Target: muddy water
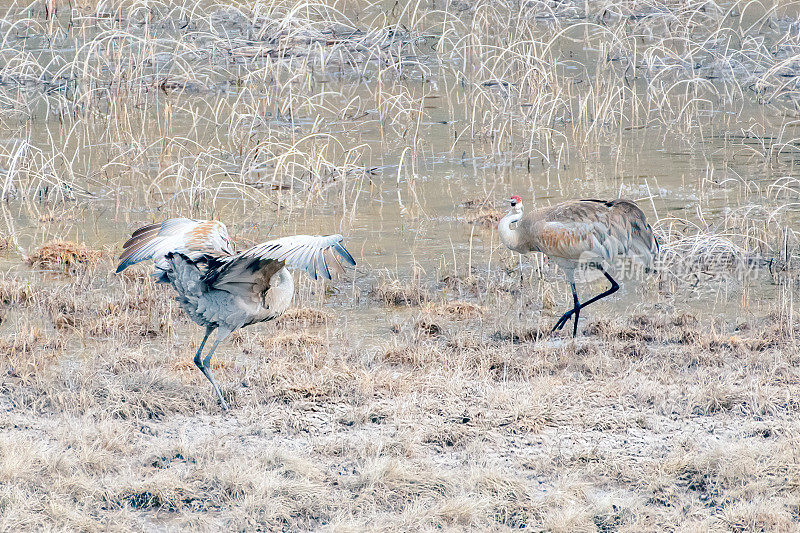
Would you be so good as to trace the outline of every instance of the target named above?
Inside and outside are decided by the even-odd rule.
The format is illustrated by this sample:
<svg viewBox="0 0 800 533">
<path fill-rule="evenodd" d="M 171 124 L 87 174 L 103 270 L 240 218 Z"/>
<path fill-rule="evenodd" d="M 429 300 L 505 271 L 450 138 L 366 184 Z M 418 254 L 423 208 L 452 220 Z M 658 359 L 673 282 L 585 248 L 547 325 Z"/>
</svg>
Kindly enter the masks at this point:
<svg viewBox="0 0 800 533">
<path fill-rule="evenodd" d="M 521 154 L 512 146 L 465 134 L 472 120 L 463 102 L 471 96 L 435 56 L 436 37 L 427 36 L 416 45 L 414 61 L 430 72 L 424 77 L 409 75 L 380 89 L 381 77 L 359 76 L 355 70 L 314 75 L 304 93 L 334 93 L 325 104 L 344 105 L 355 96 L 364 100 L 358 120 L 336 118 L 328 106 L 313 110 L 301 107 L 287 118 L 267 114 L 253 134 L 288 142 L 309 157 L 320 145 L 298 140 L 309 134 L 332 136 L 342 147 L 325 155 L 335 165 L 344 165 L 349 154 L 355 154 L 356 170 L 325 184 L 310 183 L 311 174 L 300 172 L 284 181 L 286 189 L 273 190 L 271 169 L 242 172 L 242 157 L 235 149 L 230 121 L 216 112 L 215 100 L 234 106 L 238 100 L 260 110 L 258 98 L 235 84 L 206 83 L 174 90 L 151 88 L 142 93 L 128 125 L 103 117 L 113 102 L 99 98 L 90 104 L 101 111 L 77 114 L 61 122 L 44 97 L 25 95 L 30 104 L 20 121 L 6 120 L 0 130 L 0 142 L 10 146 L 22 139 L 45 154 L 64 153 L 63 159 L 53 164 L 56 173 L 72 168 L 87 191 L 74 191 L 63 201 L 11 199 L 3 204 L 5 232 L 13 232 L 22 251 L 54 237 L 86 242 L 96 247 L 116 247 L 139 225 L 173 216 L 215 217 L 226 222 L 240 245 L 294 233 L 341 233 L 360 264 L 352 277 L 334 284 L 337 288 L 325 304 L 342 311 L 340 321 L 369 344 L 380 344 L 392 323 L 402 320 L 411 310 L 387 310 L 369 294 L 384 275 L 410 281 L 417 274 L 424 286 L 442 298 L 468 298 L 488 305 L 491 313 L 534 324 L 541 287 L 555 283 L 558 306 L 565 306 L 567 288 L 554 268 L 539 269 L 530 258 L 522 266 L 529 305 L 487 294 L 457 293 L 439 281 L 446 274 L 471 272 L 484 280 L 506 283 L 518 276 L 512 255 L 500 246 L 495 228 L 469 224 L 465 200 L 499 207 L 513 193 L 529 200 L 529 207 L 580 197 L 614 198 L 620 196 L 637 200 L 657 228 L 666 228 L 673 219 L 688 220 L 699 228 L 719 227 L 732 210 L 754 206 L 752 217 L 766 217 L 779 209 L 785 225 L 799 227 L 798 191 L 791 189 L 787 197 L 766 194 L 767 187 L 781 176 L 798 177 L 794 144 L 766 160 L 755 154 L 770 153 L 775 137 L 750 135 L 750 130 L 773 131 L 789 120 L 785 111 L 746 100 L 733 121 L 719 108 L 704 127 L 681 133 L 663 125 L 613 130 L 585 147 L 549 161 Z M 652 281 L 632 281 L 612 300 L 599 303 L 589 316 L 634 309 L 641 303 L 667 302 L 670 306 L 724 316 L 764 316 L 774 308 L 783 293 L 766 272 L 743 284 L 733 276 L 702 277 L 660 293 Z M 410 98 L 411 120 L 398 119 L 399 126 L 392 126 L 375 106 L 379 92 Z M 0 268 L 24 277 L 31 273 L 14 251 L 0 257 Z M 77 52 L 65 40 L 62 47 L 37 56 L 40 63 L 59 57 L 68 62 Z M 319 302 L 318 293 L 310 283 L 302 282 L 299 303 Z M 145 148 L 134 161 L 122 156 L 134 140 Z M 12 44 L 34 50 L 45 45 L 36 36 Z M 564 44 L 563 56 L 587 55 L 578 44 Z M 577 138 L 570 125 L 554 125 L 566 138 Z M 215 171 L 205 167 L 211 158 L 220 161 Z M 142 183 L 140 176 L 150 176 L 157 188 Z M 37 89 L 7 89 L 10 96 Z M 214 156 L 205 160 L 199 155 L 206 147 Z M 584 289 L 593 292 L 601 289 L 596 283 Z"/>
</svg>

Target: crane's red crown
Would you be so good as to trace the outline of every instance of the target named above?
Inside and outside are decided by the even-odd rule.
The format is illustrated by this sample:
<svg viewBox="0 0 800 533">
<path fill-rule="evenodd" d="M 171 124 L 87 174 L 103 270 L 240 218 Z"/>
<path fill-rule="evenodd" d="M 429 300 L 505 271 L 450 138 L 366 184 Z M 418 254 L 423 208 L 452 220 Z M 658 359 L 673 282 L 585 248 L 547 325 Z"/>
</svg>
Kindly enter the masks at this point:
<svg viewBox="0 0 800 533">
<path fill-rule="evenodd" d="M 516 195 L 515 195 L 510 198 L 510 199 L 512 207 L 516 205 L 518 203 L 522 203 L 522 199 L 520 196 Z"/>
</svg>

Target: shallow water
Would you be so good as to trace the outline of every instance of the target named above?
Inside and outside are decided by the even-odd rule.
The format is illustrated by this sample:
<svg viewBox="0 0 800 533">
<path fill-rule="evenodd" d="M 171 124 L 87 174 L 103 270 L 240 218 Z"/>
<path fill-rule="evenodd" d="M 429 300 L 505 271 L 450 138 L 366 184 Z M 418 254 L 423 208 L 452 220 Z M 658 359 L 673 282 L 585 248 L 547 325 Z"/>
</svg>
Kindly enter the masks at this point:
<svg viewBox="0 0 800 533">
<path fill-rule="evenodd" d="M 658 232 L 681 226 L 687 234 L 727 235 L 737 242 L 749 231 L 758 231 L 764 249 L 747 252 L 776 255 L 781 239 L 775 228 L 797 228 L 800 218 L 797 160 L 796 111 L 784 102 L 766 106 L 754 93 L 704 106 L 691 118 L 635 123 L 633 111 L 614 123 L 575 124 L 575 117 L 551 116 L 550 136 L 562 141 L 531 143 L 519 135 L 527 103 L 508 97 L 510 111 L 503 109 L 502 83 L 442 54 L 442 11 L 433 11 L 410 33 L 386 38 L 389 59 L 349 64 L 332 53 L 321 60 L 301 38 L 297 55 L 274 60 L 245 47 L 272 47 L 271 41 L 256 38 L 222 8 L 203 11 L 228 29 L 206 32 L 202 16 L 185 30 L 177 29 L 188 15 L 173 13 L 175 24 L 159 24 L 134 10 L 68 21 L 65 9 L 49 20 L 38 6 L 24 11 L 12 6 L 6 27 L 28 15 L 40 25 L 7 34 L 6 48 L 25 53 L 52 81 L 7 82 L 0 89 L 7 103 L 0 127 L 4 180 L 18 188 L 3 201 L 4 229 L 22 252 L 55 237 L 102 247 L 116 247 L 139 225 L 173 216 L 212 217 L 225 221 L 240 246 L 291 233 L 342 233 L 359 264 L 352 278 L 332 284 L 337 288 L 325 305 L 341 309 L 340 320 L 357 336 L 380 344 L 389 326 L 414 311 L 387 309 L 368 295 L 381 276 L 410 280 L 418 269 L 423 284 L 440 297 L 475 299 L 516 320 L 529 310 L 482 294 L 462 294 L 446 289 L 440 278 L 454 272 L 499 282 L 516 278 L 515 258 L 499 244 L 495 229 L 469 224 L 465 200 L 503 208 L 503 199 L 518 193 L 532 206 L 585 197 L 635 199 Z M 643 300 L 725 317 L 762 316 L 785 303 L 785 289 L 765 271 L 743 284 L 730 272 L 672 284 L 669 291 L 656 291 L 654 281 L 633 281 L 613 299 L 599 304 L 584 317 L 632 309 Z M 549 50 L 580 99 L 581 84 L 590 85 L 598 75 L 596 41 L 557 41 Z M 343 13 L 363 32 L 410 16 L 387 3 Z M 567 305 L 567 288 L 558 272 L 530 258 L 524 261 L 525 282 L 536 289 L 558 282 L 559 305 Z M 107 47 L 93 59 L 104 62 L 91 82 L 81 79 L 79 59 L 87 43 L 102 43 Z M 25 277 L 30 271 L 13 249 L 0 257 L 0 268 Z M 113 69 L 134 71 L 141 57 L 152 65 L 141 69 L 142 82 L 119 88 L 130 80 Z M 477 86 L 491 93 L 498 110 L 471 104 Z M 705 82 L 724 95 L 733 82 L 708 76 Z M 27 173 L 17 170 L 14 154 L 24 141 Z M 319 302 L 303 282 L 298 302 Z M 553 20 L 529 21 L 544 37 Z M 5 55 L 5 73 L 20 56 L 10 52 Z M 102 40 L 109 26 L 123 34 Z M 126 48 L 132 35 L 144 43 Z M 686 104 L 679 94 L 672 105 Z M 632 90 L 646 81 L 637 77 Z"/>
</svg>

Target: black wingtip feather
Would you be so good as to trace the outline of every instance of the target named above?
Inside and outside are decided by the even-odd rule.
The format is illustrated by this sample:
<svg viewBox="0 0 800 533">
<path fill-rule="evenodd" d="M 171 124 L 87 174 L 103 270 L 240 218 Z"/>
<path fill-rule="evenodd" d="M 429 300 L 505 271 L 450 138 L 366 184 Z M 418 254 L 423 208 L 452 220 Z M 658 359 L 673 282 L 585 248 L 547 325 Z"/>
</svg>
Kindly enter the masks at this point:
<svg viewBox="0 0 800 533">
<path fill-rule="evenodd" d="M 121 261 L 116 270 L 117 275 L 129 267 L 137 263 L 134 261 L 129 257 Z"/>
<path fill-rule="evenodd" d="M 332 276 L 325 261 L 324 256 L 320 261 L 321 264 L 323 269 L 323 274 L 326 279 L 331 280 L 332 280 Z"/>
<path fill-rule="evenodd" d="M 351 255 L 341 243 L 336 243 L 335 246 L 336 251 L 352 266 L 356 266 L 356 262 Z"/>
<path fill-rule="evenodd" d="M 155 283 L 159 283 L 168 284 L 170 281 L 168 275 L 168 271 L 163 269 L 157 268 L 155 272 L 151 275 L 155 279 Z"/>
</svg>

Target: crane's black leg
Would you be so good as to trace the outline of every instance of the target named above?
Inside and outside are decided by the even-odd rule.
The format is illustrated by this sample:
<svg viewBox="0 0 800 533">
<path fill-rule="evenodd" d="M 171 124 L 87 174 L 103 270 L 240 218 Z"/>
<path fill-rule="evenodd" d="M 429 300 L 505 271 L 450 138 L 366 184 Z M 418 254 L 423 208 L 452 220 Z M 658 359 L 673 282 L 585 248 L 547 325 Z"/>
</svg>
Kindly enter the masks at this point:
<svg viewBox="0 0 800 533">
<path fill-rule="evenodd" d="M 601 266 L 597 266 L 612 285 L 610 289 L 582 303 L 579 303 L 575 286 L 574 281 L 571 284 L 574 301 L 574 308 L 565 313 L 556 324 L 551 332 L 562 328 L 574 313 L 574 320 L 573 337 L 577 336 L 577 327 L 580 310 L 590 304 L 614 293 L 619 289 L 619 285 Z"/>
<path fill-rule="evenodd" d="M 580 307 L 582 308 L 594 302 L 612 294 L 619 289 L 619 284 L 600 266 L 597 267 L 604 275 L 611 284 L 611 288 L 608 290 L 596 296 L 581 304 Z"/>
<path fill-rule="evenodd" d="M 219 335 L 204 360 L 200 358 L 203 346 L 205 343 L 213 328 L 207 328 L 207 333 L 194 359 L 196 366 L 200 369 L 211 384 L 217 394 L 222 407 L 225 411 L 229 409 L 228 405 L 223 396 L 221 390 L 214 379 L 210 369 L 210 362 L 213 354 L 219 344 L 227 335 Z"/>
<path fill-rule="evenodd" d="M 571 317 L 574 313 L 575 316 L 575 323 L 573 337 L 576 337 L 577 327 L 577 322 L 581 306 L 581 305 L 578 299 L 576 287 L 574 281 L 570 281 L 573 297 L 574 307 L 562 315 L 551 331 L 551 333 L 562 328 Z"/>
<path fill-rule="evenodd" d="M 200 368 L 202 367 L 201 355 L 207 340 L 211 333 L 213 332 L 214 328 L 207 326 L 205 335 L 195 356 L 194 359 L 195 364 Z"/>
<path fill-rule="evenodd" d="M 580 311 L 582 306 L 579 301 L 574 281 L 571 286 L 573 295 L 574 303 L 574 317 L 573 338 L 576 338 L 577 334 L 578 324 Z"/>
</svg>

